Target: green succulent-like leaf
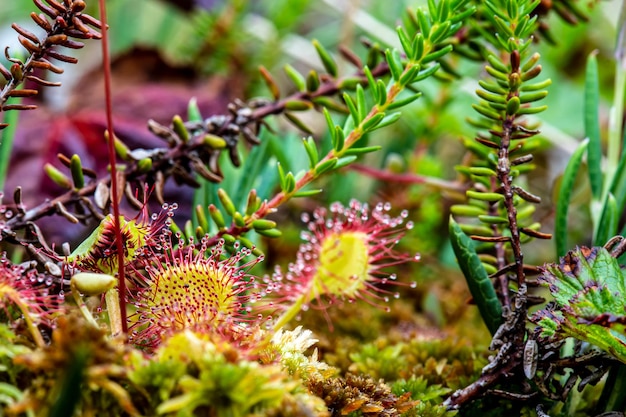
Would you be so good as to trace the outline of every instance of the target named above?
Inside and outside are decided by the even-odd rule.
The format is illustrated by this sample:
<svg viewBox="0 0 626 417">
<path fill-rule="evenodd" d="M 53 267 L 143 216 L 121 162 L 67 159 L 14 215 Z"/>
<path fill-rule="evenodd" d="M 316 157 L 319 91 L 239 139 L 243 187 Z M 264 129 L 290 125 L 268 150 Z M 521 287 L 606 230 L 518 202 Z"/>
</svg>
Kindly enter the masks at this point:
<svg viewBox="0 0 626 417">
<path fill-rule="evenodd" d="M 543 336 L 556 338 L 573 337 L 593 344 L 609 353 L 622 362 L 626 362 L 626 300 L 623 296 L 626 292 L 626 275 L 616 259 L 603 247 L 580 247 L 561 258 L 560 263 L 546 265 L 539 280 L 547 285 L 555 301 L 532 316 L 532 321 L 538 324 Z"/>
</svg>

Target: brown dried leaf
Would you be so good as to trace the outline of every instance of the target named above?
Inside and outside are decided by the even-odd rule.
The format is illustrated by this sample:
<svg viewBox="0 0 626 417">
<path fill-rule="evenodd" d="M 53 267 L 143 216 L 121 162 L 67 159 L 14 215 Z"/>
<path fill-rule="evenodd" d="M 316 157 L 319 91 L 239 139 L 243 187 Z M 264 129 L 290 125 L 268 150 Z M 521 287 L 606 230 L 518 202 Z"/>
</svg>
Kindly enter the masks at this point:
<svg viewBox="0 0 626 417">
<path fill-rule="evenodd" d="M 52 87 L 56 87 L 61 86 L 61 82 L 53 82 L 45 80 L 33 75 L 27 75 L 26 78 L 40 85 L 45 86 Z"/>
<path fill-rule="evenodd" d="M 37 36 L 33 33 L 23 28 L 14 22 L 11 26 L 11 27 L 21 35 L 26 38 L 35 43 L 39 43 L 39 40 Z"/>
<path fill-rule="evenodd" d="M 34 4 L 43 12 L 52 18 L 55 19 L 59 14 L 55 9 L 46 5 L 40 0 L 33 0 Z"/>
<path fill-rule="evenodd" d="M 106 208 L 109 202 L 110 193 L 109 188 L 105 183 L 101 181 L 98 184 L 94 193 L 94 199 L 96 206 L 102 210 Z"/>
</svg>

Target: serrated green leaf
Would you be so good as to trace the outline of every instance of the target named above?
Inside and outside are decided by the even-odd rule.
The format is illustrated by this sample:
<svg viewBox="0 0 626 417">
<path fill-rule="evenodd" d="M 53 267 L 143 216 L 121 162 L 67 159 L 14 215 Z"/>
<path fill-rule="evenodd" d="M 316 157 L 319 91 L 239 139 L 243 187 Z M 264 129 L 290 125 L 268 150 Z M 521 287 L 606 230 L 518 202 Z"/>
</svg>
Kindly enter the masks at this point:
<svg viewBox="0 0 626 417">
<path fill-rule="evenodd" d="M 539 281 L 548 287 L 554 299 L 555 305 L 550 308 L 545 308 L 532 315 L 531 320 L 539 325 L 542 335 L 560 339 L 571 337 L 587 342 L 600 348 L 622 362 L 626 362 L 626 299 L 623 295 L 626 291 L 626 277 L 617 260 L 605 249 L 601 247 L 586 248 L 581 247 L 562 258 L 558 264 L 550 264 L 545 267 L 545 272 L 539 276 Z"/>
</svg>

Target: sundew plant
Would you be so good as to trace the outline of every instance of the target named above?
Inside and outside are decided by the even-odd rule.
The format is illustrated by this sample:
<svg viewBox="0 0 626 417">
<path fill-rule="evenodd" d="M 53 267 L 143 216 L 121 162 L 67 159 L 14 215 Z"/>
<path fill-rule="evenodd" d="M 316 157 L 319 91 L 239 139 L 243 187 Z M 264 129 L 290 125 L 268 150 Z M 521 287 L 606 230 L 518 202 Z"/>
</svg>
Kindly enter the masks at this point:
<svg viewBox="0 0 626 417">
<path fill-rule="evenodd" d="M 623 146 L 626 10 L 616 1 L 534 0 L 398 0 L 393 2 L 309 0 L 172 1 L 168 0 L 27 0 L 0 5 L 3 53 L 0 69 L 0 416 L 484 416 L 623 416 L 626 412 L 626 314 L 625 253 L 626 159 Z"/>
</svg>

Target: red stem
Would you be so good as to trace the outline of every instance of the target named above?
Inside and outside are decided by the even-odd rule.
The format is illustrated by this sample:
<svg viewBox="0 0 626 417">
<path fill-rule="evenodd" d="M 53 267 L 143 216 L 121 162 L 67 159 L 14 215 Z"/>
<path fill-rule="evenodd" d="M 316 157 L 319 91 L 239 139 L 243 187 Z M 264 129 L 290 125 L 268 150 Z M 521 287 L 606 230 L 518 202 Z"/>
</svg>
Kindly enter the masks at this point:
<svg viewBox="0 0 626 417">
<path fill-rule="evenodd" d="M 124 265 L 124 251 L 121 230 L 117 180 L 116 159 L 116 155 L 114 147 L 114 134 L 112 112 L 111 89 L 111 67 L 109 53 L 109 47 L 108 28 L 106 18 L 106 13 L 105 0 L 99 0 L 100 20 L 102 24 L 102 49 L 104 73 L 105 95 L 107 126 L 107 130 L 109 134 L 108 147 L 109 161 L 111 172 L 111 200 L 114 217 L 118 263 L 118 287 L 120 303 L 120 312 L 122 324 L 122 329 L 125 334 L 128 330 L 126 308 L 126 295 Z"/>
</svg>

